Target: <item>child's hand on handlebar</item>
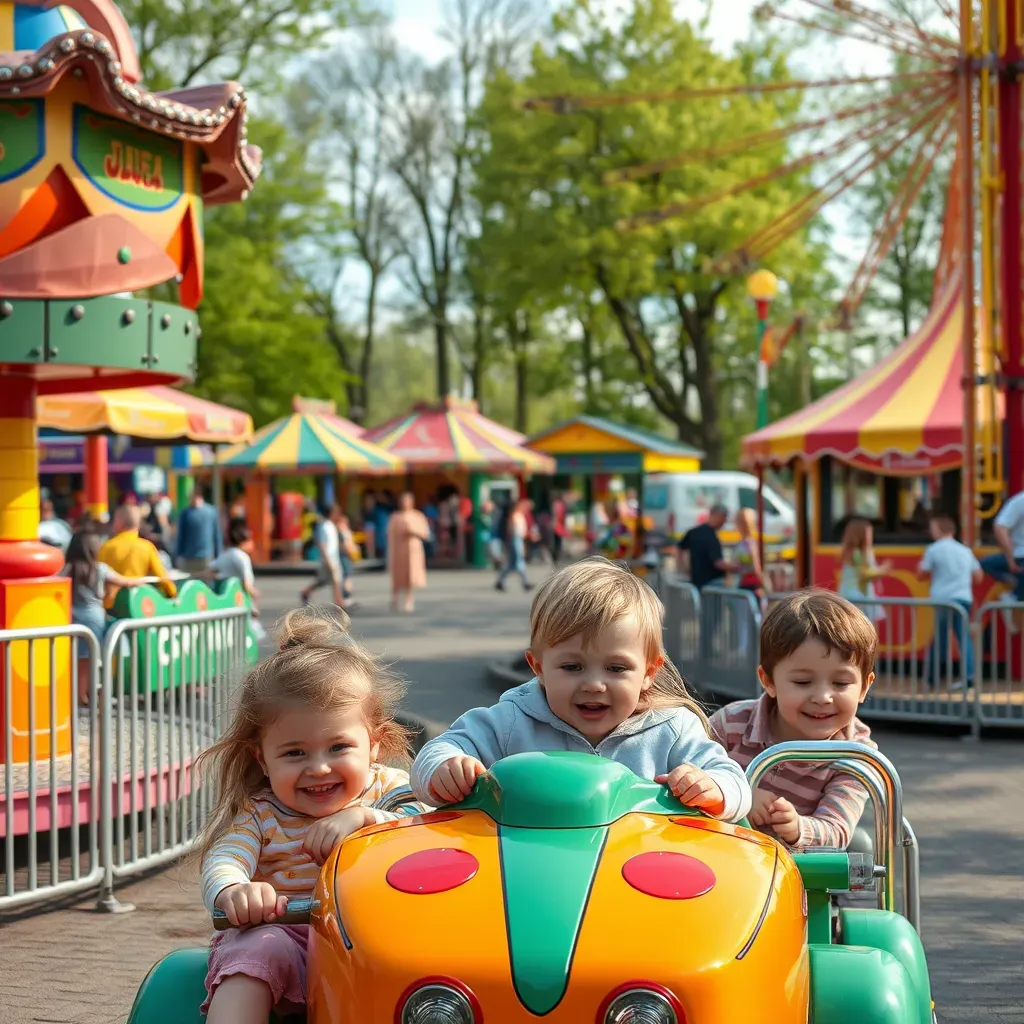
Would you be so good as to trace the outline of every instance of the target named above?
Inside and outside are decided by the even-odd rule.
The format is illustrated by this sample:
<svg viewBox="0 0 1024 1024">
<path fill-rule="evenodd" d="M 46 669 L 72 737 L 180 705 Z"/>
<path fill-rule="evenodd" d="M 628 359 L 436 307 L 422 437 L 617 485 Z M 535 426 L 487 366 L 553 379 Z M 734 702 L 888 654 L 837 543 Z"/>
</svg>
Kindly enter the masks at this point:
<svg viewBox="0 0 1024 1024">
<path fill-rule="evenodd" d="M 432 796 L 442 803 L 457 803 L 470 794 L 476 779 L 487 771 L 485 766 L 477 759 L 467 755 L 461 755 L 450 759 L 442 764 L 431 777 L 428 786 Z"/>
<path fill-rule="evenodd" d="M 726 802 L 720 786 L 705 772 L 694 765 L 684 764 L 677 767 L 670 773 L 656 776 L 654 781 L 666 785 L 683 804 L 714 814 L 721 813 Z"/>
<path fill-rule="evenodd" d="M 262 882 L 249 882 L 228 886 L 217 895 L 214 906 L 225 913 L 231 925 L 238 927 L 272 922 L 279 916 L 285 913 L 287 906 L 287 897 L 277 894 L 272 885 Z"/>
<path fill-rule="evenodd" d="M 303 843 L 303 850 L 313 858 L 316 863 L 322 865 L 330 855 L 333 849 L 352 833 L 362 828 L 375 823 L 376 819 L 371 808 L 358 806 L 344 809 L 331 815 L 316 820 L 306 833 Z"/>
</svg>

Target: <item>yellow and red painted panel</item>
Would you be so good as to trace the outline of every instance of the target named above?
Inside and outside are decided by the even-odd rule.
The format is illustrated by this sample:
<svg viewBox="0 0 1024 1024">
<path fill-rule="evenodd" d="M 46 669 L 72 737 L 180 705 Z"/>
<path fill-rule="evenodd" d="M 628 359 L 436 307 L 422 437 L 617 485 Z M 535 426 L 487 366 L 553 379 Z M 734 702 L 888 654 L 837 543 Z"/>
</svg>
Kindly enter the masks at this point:
<svg viewBox="0 0 1024 1024">
<path fill-rule="evenodd" d="M 4 701 L 0 699 L 0 758 L 6 757 L 14 763 L 28 763 L 32 754 L 37 761 L 51 756 L 51 737 L 55 738 L 55 756 L 62 756 L 71 752 L 71 716 L 74 712 L 71 679 L 72 640 L 66 636 L 51 641 L 16 641 L 0 647 L 0 680 L 5 680 L 6 659 L 10 659 L 11 691 L 10 725 L 12 736 L 12 750 L 5 748 L 6 727 Z M 17 630 L 70 624 L 71 582 L 68 578 L 0 580 L 0 629 Z M 51 671 L 55 690 L 56 715 L 51 719 Z"/>
</svg>

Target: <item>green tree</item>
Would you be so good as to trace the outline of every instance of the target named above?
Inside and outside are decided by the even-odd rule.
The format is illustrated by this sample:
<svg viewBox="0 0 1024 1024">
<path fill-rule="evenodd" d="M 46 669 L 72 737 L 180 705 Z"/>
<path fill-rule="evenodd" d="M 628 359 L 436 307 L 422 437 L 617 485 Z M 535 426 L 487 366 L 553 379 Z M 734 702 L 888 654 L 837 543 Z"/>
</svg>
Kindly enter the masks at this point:
<svg viewBox="0 0 1024 1024">
<path fill-rule="evenodd" d="M 265 150 L 264 174 L 248 201 L 215 208 L 207 218 L 205 296 L 199 310 L 203 333 L 199 349 L 199 370 L 194 391 L 199 395 L 247 409 L 259 425 L 289 412 L 294 394 L 330 398 L 343 396 L 347 377 L 327 339 L 324 320 L 311 311 L 304 283 L 293 271 L 294 250 L 302 245 L 307 233 L 332 216 L 332 207 L 326 196 L 322 176 L 304 162 L 305 144 L 278 122 L 253 120 L 251 135 Z"/>
<path fill-rule="evenodd" d="M 706 451 L 709 467 L 722 464 L 730 412 L 723 407 L 722 378 L 740 356 L 754 373 L 754 332 L 739 330 L 744 280 L 716 268 L 756 228 L 771 220 L 804 194 L 805 179 L 796 174 L 637 231 L 617 230 L 617 223 L 651 209 L 681 203 L 778 168 L 788 157 L 784 141 L 726 159 L 697 162 L 612 188 L 604 183 L 607 172 L 751 134 L 783 123 L 799 109 L 800 95 L 774 92 L 731 97 L 729 103 L 654 104 L 641 102 L 561 115 L 513 111 L 514 101 L 533 96 L 639 94 L 718 83 L 729 84 L 787 79 L 786 55 L 772 39 L 727 58 L 716 53 L 699 29 L 676 18 L 669 0 L 634 0 L 616 23 L 585 0 L 576 0 L 555 18 L 550 35 L 557 42 L 536 49 L 527 75 L 496 75 L 489 84 L 481 112 L 488 136 L 476 169 L 481 205 L 494 222 L 504 217 L 506 195 L 529 190 L 531 219 L 509 261 L 536 268 L 538 280 L 560 295 L 597 296 L 607 308 L 651 406 L 670 423 L 679 438 Z M 804 230 L 783 243 L 772 255 L 772 268 L 782 279 L 812 283 L 820 279 L 825 253 Z"/>
<path fill-rule="evenodd" d="M 119 0 L 119 6 L 136 37 L 144 83 L 152 90 L 181 88 L 218 77 L 242 83 L 254 91 L 278 81 L 285 60 L 320 46 L 326 30 L 342 28 L 358 13 L 354 0 L 164 0 Z"/>
</svg>

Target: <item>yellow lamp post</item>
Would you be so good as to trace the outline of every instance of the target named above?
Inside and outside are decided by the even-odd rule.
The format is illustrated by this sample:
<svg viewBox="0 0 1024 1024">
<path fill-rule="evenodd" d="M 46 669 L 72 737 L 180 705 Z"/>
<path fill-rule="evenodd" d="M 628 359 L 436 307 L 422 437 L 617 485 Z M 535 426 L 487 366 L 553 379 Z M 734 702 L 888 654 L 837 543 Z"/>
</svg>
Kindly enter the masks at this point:
<svg viewBox="0 0 1024 1024">
<path fill-rule="evenodd" d="M 748 294 L 755 304 L 758 318 L 758 360 L 756 386 L 757 394 L 757 429 L 766 427 L 768 421 L 767 400 L 768 368 L 767 354 L 765 350 L 765 340 L 771 303 L 778 293 L 778 280 L 775 274 L 766 269 L 759 269 L 750 275 L 747 282 Z"/>
</svg>

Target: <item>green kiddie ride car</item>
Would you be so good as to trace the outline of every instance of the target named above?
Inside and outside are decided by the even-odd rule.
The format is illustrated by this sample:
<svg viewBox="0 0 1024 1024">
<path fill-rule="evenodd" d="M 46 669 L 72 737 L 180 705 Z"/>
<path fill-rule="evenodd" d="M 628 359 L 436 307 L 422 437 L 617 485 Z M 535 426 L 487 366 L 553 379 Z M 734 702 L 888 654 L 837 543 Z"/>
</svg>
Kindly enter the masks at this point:
<svg viewBox="0 0 1024 1024">
<path fill-rule="evenodd" d="M 934 1024 L 925 954 L 915 928 L 917 871 L 913 837 L 902 818 L 900 782 L 890 763 L 874 750 L 851 742 L 772 747 L 749 767 L 753 783 L 780 760 L 836 761 L 866 782 L 876 809 L 875 856 L 823 850 L 793 855 L 771 836 L 704 817 L 679 803 L 668 790 L 605 758 L 564 752 L 520 754 L 498 762 L 480 779 L 468 800 L 439 811 L 370 827 L 350 836 L 326 861 L 312 900 L 293 901 L 288 920 L 309 922 L 307 1024 L 748 1024 Z M 207 951 L 200 949 L 174 952 L 154 968 L 139 992 L 128 1024 L 200 1024 Z M 874 893 L 873 907 L 840 909 L 834 895 L 858 888 Z M 896 912 L 894 884 L 898 851 L 904 854 L 904 912 Z"/>
</svg>

